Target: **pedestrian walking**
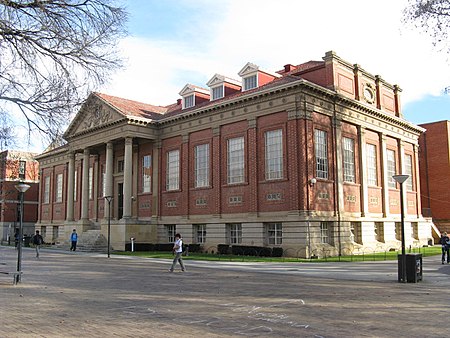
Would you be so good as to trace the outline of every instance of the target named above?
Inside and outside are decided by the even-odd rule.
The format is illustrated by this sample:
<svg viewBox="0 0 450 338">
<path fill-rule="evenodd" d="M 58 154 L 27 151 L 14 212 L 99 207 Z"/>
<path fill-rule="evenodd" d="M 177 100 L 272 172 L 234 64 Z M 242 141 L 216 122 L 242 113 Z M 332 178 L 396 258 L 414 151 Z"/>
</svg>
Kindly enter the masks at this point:
<svg viewBox="0 0 450 338">
<path fill-rule="evenodd" d="M 175 236 L 175 242 L 173 248 L 173 252 L 175 255 L 172 265 L 169 271 L 169 272 L 173 272 L 175 267 L 176 263 L 179 262 L 181 269 L 184 273 L 185 267 L 182 258 L 181 259 L 182 253 L 182 240 L 181 236 L 178 232 Z"/>
<path fill-rule="evenodd" d="M 73 231 L 70 238 L 71 242 L 70 252 L 71 251 L 76 251 L 76 250 L 78 235 L 75 228 L 74 230 L 73 228 Z"/>
<path fill-rule="evenodd" d="M 32 237 L 32 242 L 35 246 L 36 252 L 36 258 L 39 258 L 40 249 L 40 245 L 44 244 L 43 237 L 40 235 L 39 230 L 36 230 L 36 234 Z"/>
<path fill-rule="evenodd" d="M 450 239 L 447 234 L 446 232 L 443 232 L 440 239 L 440 243 L 442 246 L 442 264 L 446 263 L 445 262 L 445 256 L 447 257 L 446 262 L 449 263 L 450 263 L 449 251 L 450 249 Z"/>
</svg>

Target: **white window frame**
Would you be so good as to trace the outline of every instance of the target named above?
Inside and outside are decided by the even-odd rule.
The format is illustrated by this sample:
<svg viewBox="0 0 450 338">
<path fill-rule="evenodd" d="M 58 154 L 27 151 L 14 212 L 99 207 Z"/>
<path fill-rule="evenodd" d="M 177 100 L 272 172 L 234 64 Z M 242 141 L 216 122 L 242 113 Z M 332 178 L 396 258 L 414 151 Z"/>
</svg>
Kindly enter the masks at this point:
<svg viewBox="0 0 450 338">
<path fill-rule="evenodd" d="M 283 133 L 281 129 L 274 130 L 265 132 L 265 172 L 266 180 L 270 180 L 281 179 L 283 178 Z"/>
<path fill-rule="evenodd" d="M 73 190 L 74 196 L 74 201 L 77 201 L 77 185 L 78 187 L 77 183 L 78 177 L 77 179 L 78 173 L 78 172 L 76 169 L 74 172 L 74 192 Z"/>
<path fill-rule="evenodd" d="M 106 195 L 106 173 L 103 168 L 102 173 L 102 197 L 105 197 Z"/>
<path fill-rule="evenodd" d="M 151 191 L 151 166 L 152 156 L 150 155 L 144 155 L 142 158 L 142 192 L 145 193 L 150 193 Z"/>
<path fill-rule="evenodd" d="M 344 178 L 344 182 L 356 183 L 355 174 L 356 170 L 355 169 L 355 141 L 353 138 L 343 137 L 343 156 Z"/>
<path fill-rule="evenodd" d="M 183 109 L 190 108 L 195 106 L 195 94 L 191 94 L 184 97 L 183 98 Z"/>
<path fill-rule="evenodd" d="M 281 245 L 282 243 L 282 223 L 278 222 L 279 223 L 267 223 L 266 225 L 266 229 L 267 241 L 268 245 Z"/>
<path fill-rule="evenodd" d="M 367 167 L 368 185 L 371 186 L 377 186 L 378 184 L 377 163 L 377 146 L 372 144 L 366 144 L 366 151 Z"/>
<path fill-rule="evenodd" d="M 44 181 L 44 186 L 43 199 L 43 203 L 47 203 L 46 204 L 50 203 L 50 176 L 45 176 Z"/>
<path fill-rule="evenodd" d="M 320 233 L 321 243 L 324 244 L 329 244 L 330 242 L 330 222 L 325 221 L 321 221 L 320 224 Z"/>
<path fill-rule="evenodd" d="M 243 78 L 243 91 L 245 91 L 253 89 L 258 87 L 258 74 L 256 73 L 251 75 L 250 75 Z"/>
<path fill-rule="evenodd" d="M 409 176 L 405 183 L 406 190 L 411 191 L 413 191 L 413 172 L 412 165 L 413 167 L 412 155 L 406 154 L 405 155 L 405 174 Z"/>
<path fill-rule="evenodd" d="M 89 198 L 90 200 L 93 199 L 93 167 L 89 167 L 88 174 L 88 180 L 89 194 Z"/>
<path fill-rule="evenodd" d="M 227 228 L 228 228 L 229 239 L 229 243 L 232 244 L 241 244 L 242 242 L 242 224 L 240 223 L 230 223 Z"/>
<path fill-rule="evenodd" d="M 207 231 L 206 224 L 197 224 L 199 225 L 195 225 L 194 228 L 195 234 L 194 232 L 195 239 L 197 244 L 204 244 L 206 241 L 206 237 Z"/>
<path fill-rule="evenodd" d="M 210 160 L 210 147 L 209 143 L 198 145 L 194 147 L 194 166 L 195 186 L 196 188 L 205 187 L 209 187 Z"/>
<path fill-rule="evenodd" d="M 177 225 L 166 225 L 166 230 L 167 238 L 169 243 L 173 243 L 175 242 L 176 226 Z"/>
<path fill-rule="evenodd" d="M 224 92 L 225 92 L 223 83 L 222 85 L 214 87 L 211 88 L 211 96 L 212 100 L 216 100 L 224 97 Z"/>
<path fill-rule="evenodd" d="M 56 175 L 56 190 L 55 201 L 56 203 L 60 203 L 62 202 L 63 188 L 63 174 L 61 173 Z"/>
<path fill-rule="evenodd" d="M 396 188 L 396 182 L 393 177 L 396 173 L 396 154 L 395 150 L 387 149 L 386 154 L 387 169 L 388 181 L 388 187 L 391 188 Z"/>
<path fill-rule="evenodd" d="M 18 173 L 18 177 L 21 179 L 26 179 L 26 161 L 20 160 L 19 163 Z"/>
<path fill-rule="evenodd" d="M 239 137 L 227 139 L 227 184 L 236 184 L 243 183 L 245 179 L 245 140 L 243 136 Z"/>
<path fill-rule="evenodd" d="M 180 178 L 180 149 L 169 151 L 167 153 L 167 166 L 166 187 L 167 191 L 179 190 Z"/>
<path fill-rule="evenodd" d="M 327 137 L 328 135 L 326 131 L 318 129 L 315 129 L 314 133 L 315 145 L 316 172 L 316 177 L 324 179 L 328 179 L 329 170 L 328 165 L 328 158 Z"/>
</svg>

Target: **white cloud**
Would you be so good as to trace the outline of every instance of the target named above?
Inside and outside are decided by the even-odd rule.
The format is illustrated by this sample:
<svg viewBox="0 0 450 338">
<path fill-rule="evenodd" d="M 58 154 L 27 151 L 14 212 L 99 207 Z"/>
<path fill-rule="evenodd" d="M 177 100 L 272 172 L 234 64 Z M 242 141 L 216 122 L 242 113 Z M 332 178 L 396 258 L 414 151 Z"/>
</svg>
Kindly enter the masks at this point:
<svg viewBox="0 0 450 338">
<path fill-rule="evenodd" d="M 397 84 L 403 89 L 402 100 L 407 102 L 427 94 L 438 94 L 448 83 L 450 71 L 446 56 L 433 51 L 430 40 L 419 32 L 401 26 L 401 12 L 407 0 L 395 1 L 382 0 L 374 1 L 348 0 L 342 1 L 329 0 L 313 1 L 286 0 L 282 1 L 258 0 L 245 0 L 220 3 L 216 10 L 222 12 L 211 19 L 207 16 L 200 16 L 198 22 L 191 22 L 183 41 L 166 41 L 132 38 L 123 41 L 122 47 L 129 60 L 128 68 L 114 77 L 110 85 L 102 90 L 110 94 L 155 104 L 164 105 L 175 102 L 182 87 L 187 83 L 205 86 L 210 77 L 218 73 L 234 78 L 245 63 L 251 61 L 271 71 L 279 70 L 287 63 L 297 64 L 312 60 L 321 60 L 327 51 L 333 50 L 341 57 L 351 63 L 357 63 L 371 74 L 378 75 L 391 84 Z M 208 13 L 214 13 L 214 5 L 208 1 Z M 185 37 L 196 36 L 190 40 Z"/>
</svg>

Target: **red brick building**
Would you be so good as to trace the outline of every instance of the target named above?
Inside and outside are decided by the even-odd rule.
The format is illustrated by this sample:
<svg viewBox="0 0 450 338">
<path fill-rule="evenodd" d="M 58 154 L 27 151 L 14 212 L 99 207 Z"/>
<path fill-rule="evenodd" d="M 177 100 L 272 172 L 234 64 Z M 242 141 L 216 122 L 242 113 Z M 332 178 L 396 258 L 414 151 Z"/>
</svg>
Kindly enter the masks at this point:
<svg viewBox="0 0 450 338">
<path fill-rule="evenodd" d="M 0 153 L 0 217 L 1 241 L 8 241 L 9 237 L 14 244 L 14 233 L 18 230 L 20 222 L 20 197 L 15 185 L 22 182 L 31 186 L 24 195 L 23 235 L 30 235 L 34 234 L 35 224 L 37 220 L 39 181 L 39 163 L 33 158 L 37 154 L 26 152 L 7 150 Z"/>
<path fill-rule="evenodd" d="M 423 129 L 404 120 L 401 111 L 399 88 L 328 51 L 322 61 L 311 61 L 298 65 L 285 65 L 281 71 L 270 72 L 248 62 L 238 73 L 239 81 L 216 73 L 204 88 L 189 84 L 182 88 L 178 102 L 168 106 L 155 106 L 98 93 L 91 94 L 63 136 L 68 144 L 38 156 L 41 168 L 41 183 L 38 228 L 51 228 L 61 241 L 66 241 L 73 227 L 80 233 L 107 233 L 108 205 L 103 197 L 111 195 L 111 236 L 113 248 L 123 250 L 132 236 L 139 243 L 171 243 L 176 232 L 181 232 L 186 243 L 197 243 L 210 252 L 216 251 L 219 244 L 283 247 L 285 255 L 318 256 L 375 250 L 381 251 L 400 247 L 400 191 L 391 175 L 402 173 L 410 175 L 404 186 L 406 245 L 417 246 L 427 244 L 432 237 L 431 223 L 422 217 L 418 176 L 418 138 Z"/>
<path fill-rule="evenodd" d="M 420 125 L 427 130 L 419 137 L 420 153 L 419 161 L 421 170 L 420 173 L 420 182 L 422 189 L 422 206 L 424 215 L 432 217 L 434 225 L 438 226 L 440 231 L 446 231 L 450 234 L 450 121 L 441 121 Z"/>
</svg>

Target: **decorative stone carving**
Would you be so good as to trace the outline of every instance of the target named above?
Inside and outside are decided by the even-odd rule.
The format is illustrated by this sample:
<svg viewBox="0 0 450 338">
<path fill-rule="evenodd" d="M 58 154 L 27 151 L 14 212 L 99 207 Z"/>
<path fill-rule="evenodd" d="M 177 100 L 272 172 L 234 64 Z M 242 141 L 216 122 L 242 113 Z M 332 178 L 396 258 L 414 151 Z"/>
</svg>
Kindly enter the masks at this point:
<svg viewBox="0 0 450 338">
<path fill-rule="evenodd" d="M 87 113 L 83 122 L 83 129 L 87 130 L 107 123 L 112 119 L 112 112 L 107 110 L 102 106 L 100 105 L 93 105 L 87 109 L 89 109 L 89 112 Z"/>
</svg>

